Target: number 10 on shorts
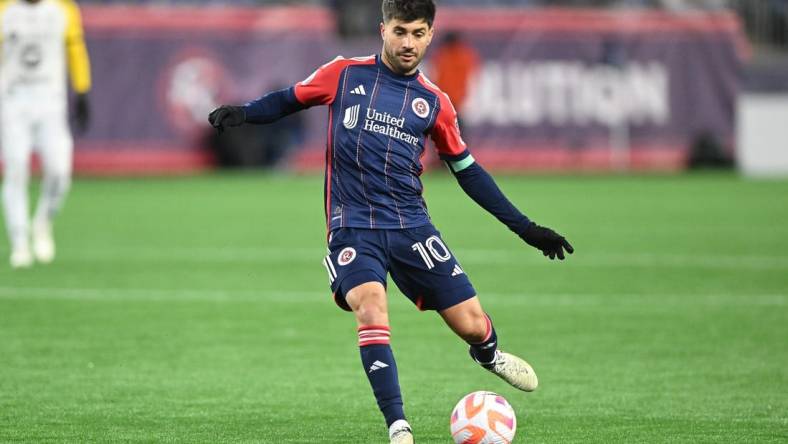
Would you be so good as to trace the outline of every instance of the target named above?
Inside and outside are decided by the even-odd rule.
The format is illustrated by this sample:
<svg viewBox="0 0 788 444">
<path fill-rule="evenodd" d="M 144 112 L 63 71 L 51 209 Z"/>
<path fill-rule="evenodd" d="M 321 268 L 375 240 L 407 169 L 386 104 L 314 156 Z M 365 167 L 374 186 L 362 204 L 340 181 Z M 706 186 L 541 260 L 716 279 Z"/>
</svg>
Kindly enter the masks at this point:
<svg viewBox="0 0 788 444">
<path fill-rule="evenodd" d="M 439 262 L 446 262 L 451 258 L 451 254 L 448 249 L 439 237 L 434 235 L 425 240 L 424 243 L 418 242 L 412 245 L 412 249 L 418 252 L 428 269 L 431 269 L 435 267 L 433 259 Z"/>
</svg>

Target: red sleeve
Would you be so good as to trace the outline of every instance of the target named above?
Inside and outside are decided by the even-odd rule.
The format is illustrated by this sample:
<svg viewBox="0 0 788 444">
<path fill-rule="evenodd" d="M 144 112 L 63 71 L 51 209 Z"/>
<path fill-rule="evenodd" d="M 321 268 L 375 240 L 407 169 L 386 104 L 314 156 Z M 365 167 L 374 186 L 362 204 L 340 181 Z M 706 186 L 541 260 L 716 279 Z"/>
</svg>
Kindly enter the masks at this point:
<svg viewBox="0 0 788 444">
<path fill-rule="evenodd" d="M 462 155 L 466 152 L 467 147 L 461 136 L 456 111 L 447 95 L 441 91 L 436 91 L 440 101 L 440 108 L 436 121 L 430 134 L 433 141 L 439 154 L 443 158 L 453 158 Z"/>
<path fill-rule="evenodd" d="M 345 67 L 352 63 L 352 61 L 339 56 L 319 68 L 304 80 L 296 84 L 294 88 L 296 99 L 302 104 L 307 106 L 324 105 L 331 104 L 334 100 L 336 95 L 340 77 L 342 72 Z"/>
</svg>

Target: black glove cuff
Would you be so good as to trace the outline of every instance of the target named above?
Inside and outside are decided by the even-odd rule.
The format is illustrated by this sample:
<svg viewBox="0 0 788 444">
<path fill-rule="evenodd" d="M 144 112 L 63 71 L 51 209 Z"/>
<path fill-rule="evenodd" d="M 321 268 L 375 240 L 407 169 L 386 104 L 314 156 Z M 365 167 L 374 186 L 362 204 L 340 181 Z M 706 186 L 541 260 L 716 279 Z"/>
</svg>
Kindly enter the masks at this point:
<svg viewBox="0 0 788 444">
<path fill-rule="evenodd" d="M 538 225 L 537 224 L 525 217 L 523 219 L 519 220 L 517 224 L 509 228 L 515 233 L 522 238 L 525 239 L 532 230 L 534 228 Z"/>
</svg>

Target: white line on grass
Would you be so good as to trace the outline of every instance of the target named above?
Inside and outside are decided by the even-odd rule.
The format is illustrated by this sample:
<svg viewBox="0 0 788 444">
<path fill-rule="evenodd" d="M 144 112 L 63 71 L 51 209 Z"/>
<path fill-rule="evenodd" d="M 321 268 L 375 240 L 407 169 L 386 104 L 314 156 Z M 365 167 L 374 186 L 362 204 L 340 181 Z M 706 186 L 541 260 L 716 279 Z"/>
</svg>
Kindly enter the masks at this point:
<svg viewBox="0 0 788 444">
<path fill-rule="evenodd" d="M 320 298 L 330 298 L 329 292 L 275 291 L 228 290 L 178 289 L 107 288 L 68 288 L 46 287 L 0 287 L 0 299 L 35 299 L 46 300 L 55 299 L 101 301 L 150 301 L 154 302 L 197 301 L 230 302 L 286 302 L 290 303 L 307 302 L 314 302 Z"/>
<path fill-rule="evenodd" d="M 125 246 L 114 248 L 87 248 L 63 253 L 63 259 L 68 260 L 94 262 L 144 262 L 229 263 L 237 262 L 252 263 L 319 263 L 325 257 L 325 249 L 296 247 L 291 248 L 265 247 L 255 248 L 223 247 L 211 248 L 203 247 L 173 248 L 135 247 Z M 570 259 L 573 266 L 584 267 L 641 267 L 645 268 L 660 267 L 685 268 L 689 267 L 740 270 L 788 270 L 788 255 L 737 254 L 653 253 L 613 253 L 579 252 Z M 495 249 L 460 249 L 455 251 L 461 263 L 472 264 L 500 265 L 515 264 L 541 265 L 550 264 L 541 255 L 524 247 L 523 251 Z"/>
<path fill-rule="evenodd" d="M 132 301 L 157 302 L 200 301 L 233 303 L 238 302 L 315 303 L 333 304 L 329 292 L 311 291 L 264 291 L 242 290 L 166 289 L 120 288 L 68 288 L 46 287 L 0 287 L 0 300 L 64 300 L 122 302 Z M 583 293 L 577 294 L 567 293 L 539 294 L 519 293 L 492 293 L 486 292 L 481 294 L 482 301 L 497 304 L 524 306 L 594 306 L 616 304 L 646 305 L 651 304 L 663 305 L 746 306 L 788 306 L 788 294 L 615 294 Z M 403 297 L 397 291 L 391 297 Z"/>
</svg>

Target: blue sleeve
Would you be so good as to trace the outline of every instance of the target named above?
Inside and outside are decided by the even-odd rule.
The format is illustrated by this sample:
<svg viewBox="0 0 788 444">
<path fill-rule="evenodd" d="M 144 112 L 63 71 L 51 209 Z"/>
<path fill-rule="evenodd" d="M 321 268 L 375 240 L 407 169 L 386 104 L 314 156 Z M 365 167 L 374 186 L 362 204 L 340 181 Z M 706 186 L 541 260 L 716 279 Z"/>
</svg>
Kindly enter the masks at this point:
<svg viewBox="0 0 788 444">
<path fill-rule="evenodd" d="M 307 108 L 296 99 L 294 87 L 271 92 L 253 101 L 246 103 L 243 107 L 245 114 L 245 121 L 249 123 L 256 123 L 261 124 L 270 123 L 288 115 Z"/>
<path fill-rule="evenodd" d="M 479 164 L 474 162 L 472 157 L 466 150 L 466 155 L 460 159 L 452 161 L 447 159 L 450 168 L 464 192 L 483 208 L 494 216 L 516 234 L 521 235 L 532 222 L 515 207 L 506 197 L 489 174 Z"/>
</svg>

